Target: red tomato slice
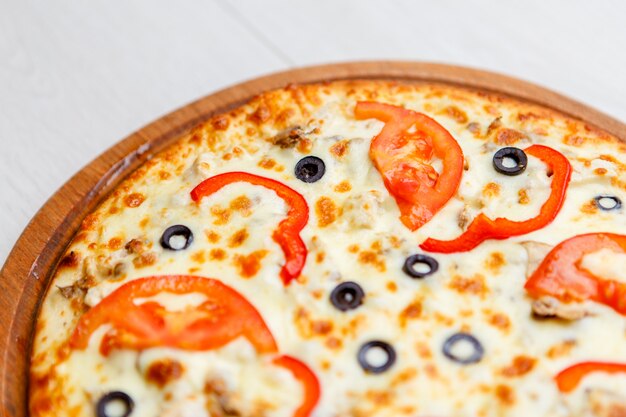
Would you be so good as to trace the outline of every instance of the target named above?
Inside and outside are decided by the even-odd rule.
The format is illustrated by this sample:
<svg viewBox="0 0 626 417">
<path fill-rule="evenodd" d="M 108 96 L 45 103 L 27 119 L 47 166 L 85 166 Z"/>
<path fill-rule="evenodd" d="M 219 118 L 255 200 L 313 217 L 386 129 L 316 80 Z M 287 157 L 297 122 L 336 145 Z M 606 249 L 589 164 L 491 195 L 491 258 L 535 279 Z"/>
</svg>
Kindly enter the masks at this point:
<svg viewBox="0 0 626 417">
<path fill-rule="evenodd" d="M 564 302 L 579 301 L 590 299 L 602 303 L 611 307 L 620 313 L 626 315 L 626 284 L 615 280 L 601 278 L 594 275 L 592 271 L 582 269 L 581 262 L 584 256 L 604 248 L 619 253 L 626 253 L 626 236 L 609 233 L 592 233 L 576 236 L 565 241 L 553 248 L 525 284 L 525 288 L 531 296 L 536 298 L 546 295 L 552 296 Z"/>
<path fill-rule="evenodd" d="M 356 119 L 376 118 L 386 123 L 383 129 L 372 141 L 370 147 L 370 157 L 382 177 L 388 191 L 395 199 L 401 213 L 400 219 L 407 228 L 416 230 L 429 221 L 455 194 L 459 186 L 463 170 L 464 159 L 462 150 L 456 141 L 444 127 L 424 114 L 392 105 L 375 102 L 358 102 L 355 108 Z M 433 156 L 441 160 L 443 167 L 441 173 L 437 172 L 431 164 Z"/>
<path fill-rule="evenodd" d="M 206 350 L 218 348 L 241 336 L 249 340 L 259 353 L 277 352 L 277 346 L 271 333 L 257 310 L 239 293 L 217 280 L 203 277 L 175 275 L 176 276 L 156 276 L 138 279 L 122 285 L 81 317 L 70 339 L 70 346 L 79 349 L 85 349 L 92 334 L 101 326 L 107 324 L 112 327 L 105 335 L 100 346 L 101 351 L 105 356 L 114 348 L 143 349 L 160 346 L 174 347 L 186 350 Z M 137 299 L 154 296 L 163 292 L 177 294 L 202 293 L 207 299 L 196 307 L 190 307 L 183 311 L 169 311 L 156 302 L 150 301 L 140 304 L 136 304 Z"/>
</svg>

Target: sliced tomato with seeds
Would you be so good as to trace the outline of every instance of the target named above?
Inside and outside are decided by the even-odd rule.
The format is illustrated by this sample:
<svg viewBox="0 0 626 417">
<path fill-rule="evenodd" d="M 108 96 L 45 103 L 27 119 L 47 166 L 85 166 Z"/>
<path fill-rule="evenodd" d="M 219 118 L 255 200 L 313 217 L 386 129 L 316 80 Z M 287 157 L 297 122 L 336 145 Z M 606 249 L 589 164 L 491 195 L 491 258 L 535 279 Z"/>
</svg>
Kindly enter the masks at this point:
<svg viewBox="0 0 626 417">
<path fill-rule="evenodd" d="M 385 122 L 383 129 L 371 142 L 369 155 L 374 165 L 381 175 L 386 188 L 396 201 L 401 214 L 400 218 L 404 225 L 411 230 L 416 230 L 429 221 L 455 194 L 460 184 L 464 161 L 463 153 L 458 143 L 447 130 L 433 119 L 423 114 L 397 106 L 375 102 L 358 102 L 355 108 L 356 119 L 365 119 L 374 118 Z M 442 165 L 441 172 L 437 171 L 433 165 L 435 157 Z"/>
<path fill-rule="evenodd" d="M 582 261 L 585 256 L 603 249 L 607 249 L 616 253 L 626 253 L 626 236 L 612 233 L 590 233 L 576 236 L 562 242 L 551 250 L 534 273 L 530 276 L 524 287 L 531 297 L 552 296 L 564 302 L 591 300 L 599 302 L 609 306 L 621 314 L 626 315 L 626 284 L 615 279 L 609 279 L 596 276 L 593 272 L 583 268 Z"/>
<path fill-rule="evenodd" d="M 148 277 L 130 281 L 114 291 L 81 317 L 70 339 L 70 346 L 77 349 L 85 349 L 93 333 L 103 325 L 110 325 L 111 329 L 106 332 L 100 346 L 101 352 L 107 356 L 112 349 L 125 348 L 140 350 L 160 346 L 165 346 L 188 350 L 206 350 L 219 348 L 239 337 L 245 337 L 256 349 L 259 353 L 270 353 L 278 351 L 275 340 L 259 313 L 241 294 L 217 280 L 196 276 L 174 275 Z M 162 293 L 180 295 L 194 293 L 202 294 L 206 299 L 200 305 L 188 307 L 182 311 L 170 311 L 155 301 L 148 301 L 138 304 L 141 300 Z"/>
</svg>

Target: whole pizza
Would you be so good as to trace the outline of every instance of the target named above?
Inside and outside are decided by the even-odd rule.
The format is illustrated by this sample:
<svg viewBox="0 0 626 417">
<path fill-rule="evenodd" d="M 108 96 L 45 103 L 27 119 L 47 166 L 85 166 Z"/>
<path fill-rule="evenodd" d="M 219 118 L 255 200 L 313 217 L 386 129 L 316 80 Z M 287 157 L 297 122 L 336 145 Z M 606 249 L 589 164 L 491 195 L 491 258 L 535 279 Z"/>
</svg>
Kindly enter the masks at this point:
<svg viewBox="0 0 626 417">
<path fill-rule="evenodd" d="M 31 417 L 275 417 L 511 417 L 625 417 L 626 413 L 626 219 L 626 144 L 605 132 L 551 110 L 489 93 L 443 85 L 368 81 L 345 81 L 288 87 L 260 95 L 239 108 L 213 117 L 136 170 L 85 220 L 58 265 L 38 315 L 31 361 L 30 410 Z"/>
</svg>

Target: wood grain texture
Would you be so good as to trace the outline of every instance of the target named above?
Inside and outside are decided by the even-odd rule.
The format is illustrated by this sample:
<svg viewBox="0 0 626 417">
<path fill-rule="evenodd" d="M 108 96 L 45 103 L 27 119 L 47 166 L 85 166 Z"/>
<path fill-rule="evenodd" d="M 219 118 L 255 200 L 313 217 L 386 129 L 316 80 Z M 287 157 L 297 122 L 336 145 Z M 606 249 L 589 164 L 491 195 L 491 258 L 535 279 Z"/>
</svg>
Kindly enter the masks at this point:
<svg viewBox="0 0 626 417">
<path fill-rule="evenodd" d="M 392 79 L 410 82 L 437 82 L 464 86 L 498 93 L 551 108 L 596 126 L 626 140 L 626 125 L 593 109 L 538 86 L 497 74 L 464 68 L 434 64 L 403 62 L 355 62 L 298 69 L 256 79 L 227 89 L 201 99 L 165 116 L 143 128 L 104 153 L 69 180 L 39 211 L 16 244 L 0 274 L 0 320 L 3 324 L 0 333 L 0 409 L 5 416 L 25 416 L 28 355 L 33 324 L 39 302 L 45 291 L 50 273 L 83 218 L 126 176 L 148 158 L 171 143 L 185 131 L 214 114 L 238 106 L 260 92 L 293 83 L 307 83 L 339 79 Z"/>
<path fill-rule="evenodd" d="M 443 62 L 482 68 L 512 75 L 543 85 L 586 103 L 622 120 L 626 120 L 626 48 L 625 1 L 616 0 L 528 0 L 517 2 L 490 0 L 315 0 L 183 0 L 176 2 L 164 0 L 88 0 L 0 0 L 0 169 L 0 265 L 34 213 L 71 175 L 121 138 L 159 116 L 214 90 L 272 71 L 324 62 L 372 59 L 396 59 Z"/>
</svg>

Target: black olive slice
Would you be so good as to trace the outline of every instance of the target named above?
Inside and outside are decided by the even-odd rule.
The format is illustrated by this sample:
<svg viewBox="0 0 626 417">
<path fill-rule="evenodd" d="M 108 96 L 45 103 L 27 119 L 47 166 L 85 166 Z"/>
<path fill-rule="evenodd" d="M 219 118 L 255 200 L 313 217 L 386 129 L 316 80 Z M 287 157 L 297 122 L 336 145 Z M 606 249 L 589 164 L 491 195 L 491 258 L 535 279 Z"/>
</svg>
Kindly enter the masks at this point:
<svg viewBox="0 0 626 417">
<path fill-rule="evenodd" d="M 113 391 L 106 394 L 100 398 L 96 406 L 96 411 L 97 417 L 128 417 L 132 413 L 134 406 L 134 402 L 131 397 L 127 394 L 123 392 L 119 391 Z M 123 411 L 120 415 L 119 413 L 113 414 L 109 414 L 107 408 L 109 404 L 115 402 L 119 402 L 123 407 Z"/>
<path fill-rule="evenodd" d="M 471 364 L 479 362 L 482 358 L 484 354 L 484 349 L 481 343 L 473 335 L 466 333 L 461 332 L 453 334 L 444 343 L 442 351 L 445 356 L 455 362 L 466 365 L 467 364 Z M 462 355 L 454 352 L 454 347 L 460 343 L 467 343 L 471 346 L 472 350 L 469 355 Z"/>
<path fill-rule="evenodd" d="M 336 286 L 330 295 L 330 300 L 333 305 L 334 306 L 341 311 L 346 311 L 355 309 L 361 305 L 365 296 L 365 294 L 361 286 L 354 282 L 344 282 Z"/>
<path fill-rule="evenodd" d="M 325 164 L 323 160 L 317 157 L 313 156 L 307 156 L 298 161 L 295 167 L 294 173 L 297 178 L 306 183 L 312 183 L 317 181 L 321 179 L 325 172 Z"/>
<path fill-rule="evenodd" d="M 599 195 L 594 198 L 595 203 L 598 208 L 605 211 L 619 210 L 622 205 L 621 199 L 616 196 L 608 195 Z"/>
<path fill-rule="evenodd" d="M 370 341 L 361 346 L 358 352 L 358 362 L 365 372 L 377 374 L 384 372 L 390 368 L 395 363 L 396 355 L 394 348 L 386 342 L 376 340 L 374 341 Z M 368 358 L 368 353 L 373 349 L 382 351 L 386 356 L 385 362 L 381 364 L 374 364 L 370 363 L 371 358 Z"/>
<path fill-rule="evenodd" d="M 438 261 L 431 257 L 426 255 L 420 254 L 415 254 L 408 257 L 407 258 L 402 268 L 405 273 L 411 277 L 416 278 L 423 278 L 430 275 L 434 274 L 438 269 L 439 265 Z M 421 271 L 416 269 L 416 265 L 422 265 L 427 267 L 427 271 Z"/>
<path fill-rule="evenodd" d="M 177 251 L 186 249 L 193 241 L 193 234 L 191 230 L 187 227 L 183 225 L 175 225 L 167 228 L 164 232 L 161 238 L 160 243 L 164 249 Z"/>
<path fill-rule="evenodd" d="M 519 175 L 526 169 L 528 161 L 527 156 L 523 150 L 515 147 L 506 147 L 498 150 L 493 157 L 493 166 L 496 171 L 505 175 L 512 176 Z M 507 164 L 508 160 L 513 161 L 514 165 Z"/>
</svg>

